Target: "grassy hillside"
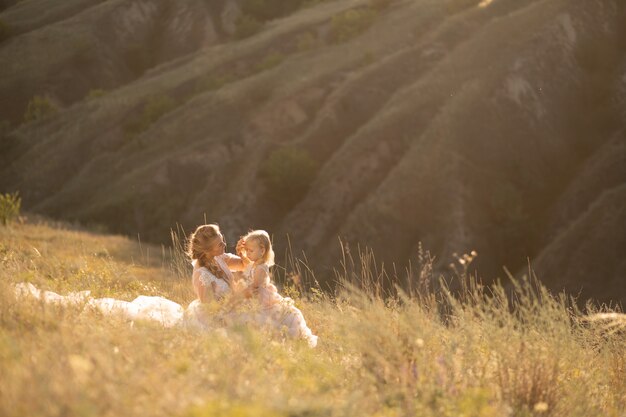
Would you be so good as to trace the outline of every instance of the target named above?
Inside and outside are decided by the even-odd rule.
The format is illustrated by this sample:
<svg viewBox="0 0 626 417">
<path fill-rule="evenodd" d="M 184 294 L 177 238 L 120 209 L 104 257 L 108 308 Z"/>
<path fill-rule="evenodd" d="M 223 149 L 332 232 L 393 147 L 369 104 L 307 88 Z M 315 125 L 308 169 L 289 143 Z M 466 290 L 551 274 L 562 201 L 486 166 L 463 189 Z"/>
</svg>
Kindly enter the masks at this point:
<svg viewBox="0 0 626 417">
<path fill-rule="evenodd" d="M 205 334 L 185 329 L 165 329 L 148 322 L 130 323 L 76 307 L 57 307 L 29 299 L 16 299 L 11 285 L 24 281 L 62 293 L 74 290 L 92 290 L 94 295 L 131 299 L 138 294 L 160 294 L 185 304 L 191 300 L 187 279 L 179 276 L 161 251 L 128 239 L 76 230 L 64 225 L 33 221 L 0 228 L 0 413 L 4 416 L 200 416 L 494 416 L 622 416 L 626 411 L 626 340 L 623 333 L 608 331 L 601 322 L 591 322 L 569 306 L 565 298 L 553 298 L 539 285 L 519 284 L 513 297 L 508 300 L 499 286 L 489 289 L 474 285 L 458 299 L 423 293 L 420 297 L 380 298 L 369 292 L 346 288 L 333 297 L 312 292 L 295 300 L 321 341 L 317 349 L 310 349 L 302 342 L 285 339 L 247 328 L 216 327 Z M 364 269 L 360 277 L 376 277 L 376 270 Z M 359 281 L 349 276 L 344 281 Z"/>
</svg>

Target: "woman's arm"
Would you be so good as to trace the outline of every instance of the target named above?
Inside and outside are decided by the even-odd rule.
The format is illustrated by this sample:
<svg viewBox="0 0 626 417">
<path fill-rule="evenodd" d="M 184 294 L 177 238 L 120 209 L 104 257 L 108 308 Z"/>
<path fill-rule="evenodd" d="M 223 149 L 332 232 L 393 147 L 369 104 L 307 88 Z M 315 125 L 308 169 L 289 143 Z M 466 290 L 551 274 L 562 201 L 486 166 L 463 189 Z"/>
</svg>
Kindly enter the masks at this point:
<svg viewBox="0 0 626 417">
<path fill-rule="evenodd" d="M 203 303 L 207 301 L 206 298 L 206 289 L 204 285 L 202 283 L 200 279 L 200 271 L 198 270 L 194 270 L 192 276 L 192 285 L 196 294 L 199 300 Z"/>
<path fill-rule="evenodd" d="M 228 267 L 232 271 L 242 271 L 252 262 L 245 256 L 244 243 L 243 237 L 236 243 L 236 251 L 237 255 L 227 254 L 224 258 Z"/>
<path fill-rule="evenodd" d="M 226 254 L 229 256 L 225 256 L 224 259 L 228 267 L 232 271 L 243 271 L 249 263 L 250 261 L 246 258 L 231 254 Z"/>
<path fill-rule="evenodd" d="M 201 303 L 206 303 L 212 300 L 211 299 L 208 289 L 210 288 L 213 295 L 216 291 L 216 286 L 215 282 L 211 282 L 210 285 L 211 286 L 207 285 L 200 279 L 201 271 L 195 270 L 192 276 L 192 283 L 197 296 Z"/>
</svg>

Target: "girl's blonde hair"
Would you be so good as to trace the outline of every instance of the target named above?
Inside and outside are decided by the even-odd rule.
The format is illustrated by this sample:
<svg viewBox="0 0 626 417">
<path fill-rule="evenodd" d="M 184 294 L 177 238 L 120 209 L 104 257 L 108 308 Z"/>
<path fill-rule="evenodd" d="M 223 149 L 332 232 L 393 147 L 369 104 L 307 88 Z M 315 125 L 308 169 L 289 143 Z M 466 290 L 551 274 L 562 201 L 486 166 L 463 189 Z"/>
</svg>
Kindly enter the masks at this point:
<svg viewBox="0 0 626 417">
<path fill-rule="evenodd" d="M 275 256 L 274 252 L 272 248 L 271 240 L 269 235 L 266 231 L 262 230 L 255 230 L 250 232 L 243 238 L 245 243 L 249 240 L 253 240 L 257 242 L 265 251 L 262 257 L 258 262 L 264 263 L 270 266 L 274 265 Z"/>
<path fill-rule="evenodd" d="M 222 269 L 206 256 L 206 252 L 212 249 L 219 239 L 220 231 L 218 224 L 206 224 L 197 227 L 195 231 L 189 236 L 187 244 L 186 253 L 189 258 L 193 260 L 197 260 L 198 266 L 207 268 L 213 275 L 226 280 L 226 275 Z"/>
</svg>

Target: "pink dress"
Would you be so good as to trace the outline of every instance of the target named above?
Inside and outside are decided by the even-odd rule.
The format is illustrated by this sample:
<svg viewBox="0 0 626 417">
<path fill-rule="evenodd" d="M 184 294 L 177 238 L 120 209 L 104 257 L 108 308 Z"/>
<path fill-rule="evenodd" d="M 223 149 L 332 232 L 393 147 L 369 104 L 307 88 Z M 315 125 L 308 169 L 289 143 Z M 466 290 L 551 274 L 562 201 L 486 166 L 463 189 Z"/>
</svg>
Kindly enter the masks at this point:
<svg viewBox="0 0 626 417">
<path fill-rule="evenodd" d="M 269 267 L 264 264 L 259 265 L 250 265 L 245 269 L 244 274 L 245 279 L 249 285 L 253 285 L 254 281 L 254 273 L 260 268 L 264 279 L 253 288 L 254 293 L 259 304 L 259 310 L 255 316 L 256 323 L 276 329 L 280 330 L 284 328 L 289 336 L 294 338 L 299 337 L 305 339 L 311 347 L 316 346 L 318 339 L 307 326 L 305 319 L 302 313 L 294 304 L 293 300 L 288 297 L 284 297 L 279 294 L 275 285 L 271 282 L 270 278 Z"/>
</svg>

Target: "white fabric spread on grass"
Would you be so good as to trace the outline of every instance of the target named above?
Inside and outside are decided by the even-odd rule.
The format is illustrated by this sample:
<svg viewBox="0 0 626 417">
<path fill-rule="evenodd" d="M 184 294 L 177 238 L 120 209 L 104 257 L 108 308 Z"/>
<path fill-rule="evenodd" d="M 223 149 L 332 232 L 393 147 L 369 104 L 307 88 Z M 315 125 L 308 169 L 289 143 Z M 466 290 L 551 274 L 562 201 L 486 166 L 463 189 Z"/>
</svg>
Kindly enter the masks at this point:
<svg viewBox="0 0 626 417">
<path fill-rule="evenodd" d="M 156 322 L 166 327 L 184 326 L 208 331 L 211 327 L 208 322 L 202 304 L 197 300 L 192 301 L 186 310 L 179 304 L 166 298 L 158 296 L 139 296 L 130 302 L 112 298 L 93 298 L 90 291 L 71 292 L 66 295 L 61 295 L 51 291 L 44 291 L 37 288 L 32 283 L 17 283 L 15 287 L 15 293 L 18 298 L 29 297 L 51 304 L 72 306 L 72 305 L 95 309 L 105 315 L 117 315 L 131 321 L 144 320 Z M 284 326 L 289 336 L 295 338 L 304 338 L 311 347 L 316 347 L 318 339 L 307 326 L 301 312 L 295 307 L 283 304 L 274 308 L 253 312 L 232 312 L 220 314 L 220 318 L 226 323 L 235 324 L 247 324 L 278 329 Z"/>
<path fill-rule="evenodd" d="M 130 320 L 146 320 L 155 321 L 166 327 L 171 327 L 183 324 L 184 310 L 180 304 L 159 296 L 139 296 L 130 302 L 111 298 L 91 298 L 90 291 L 72 292 L 66 295 L 60 295 L 51 291 L 44 291 L 37 289 L 32 283 L 20 283 L 15 285 L 15 292 L 18 297 L 30 296 L 48 303 L 62 305 L 78 305 L 83 304 L 87 307 L 95 308 L 104 314 L 118 314 Z"/>
</svg>

